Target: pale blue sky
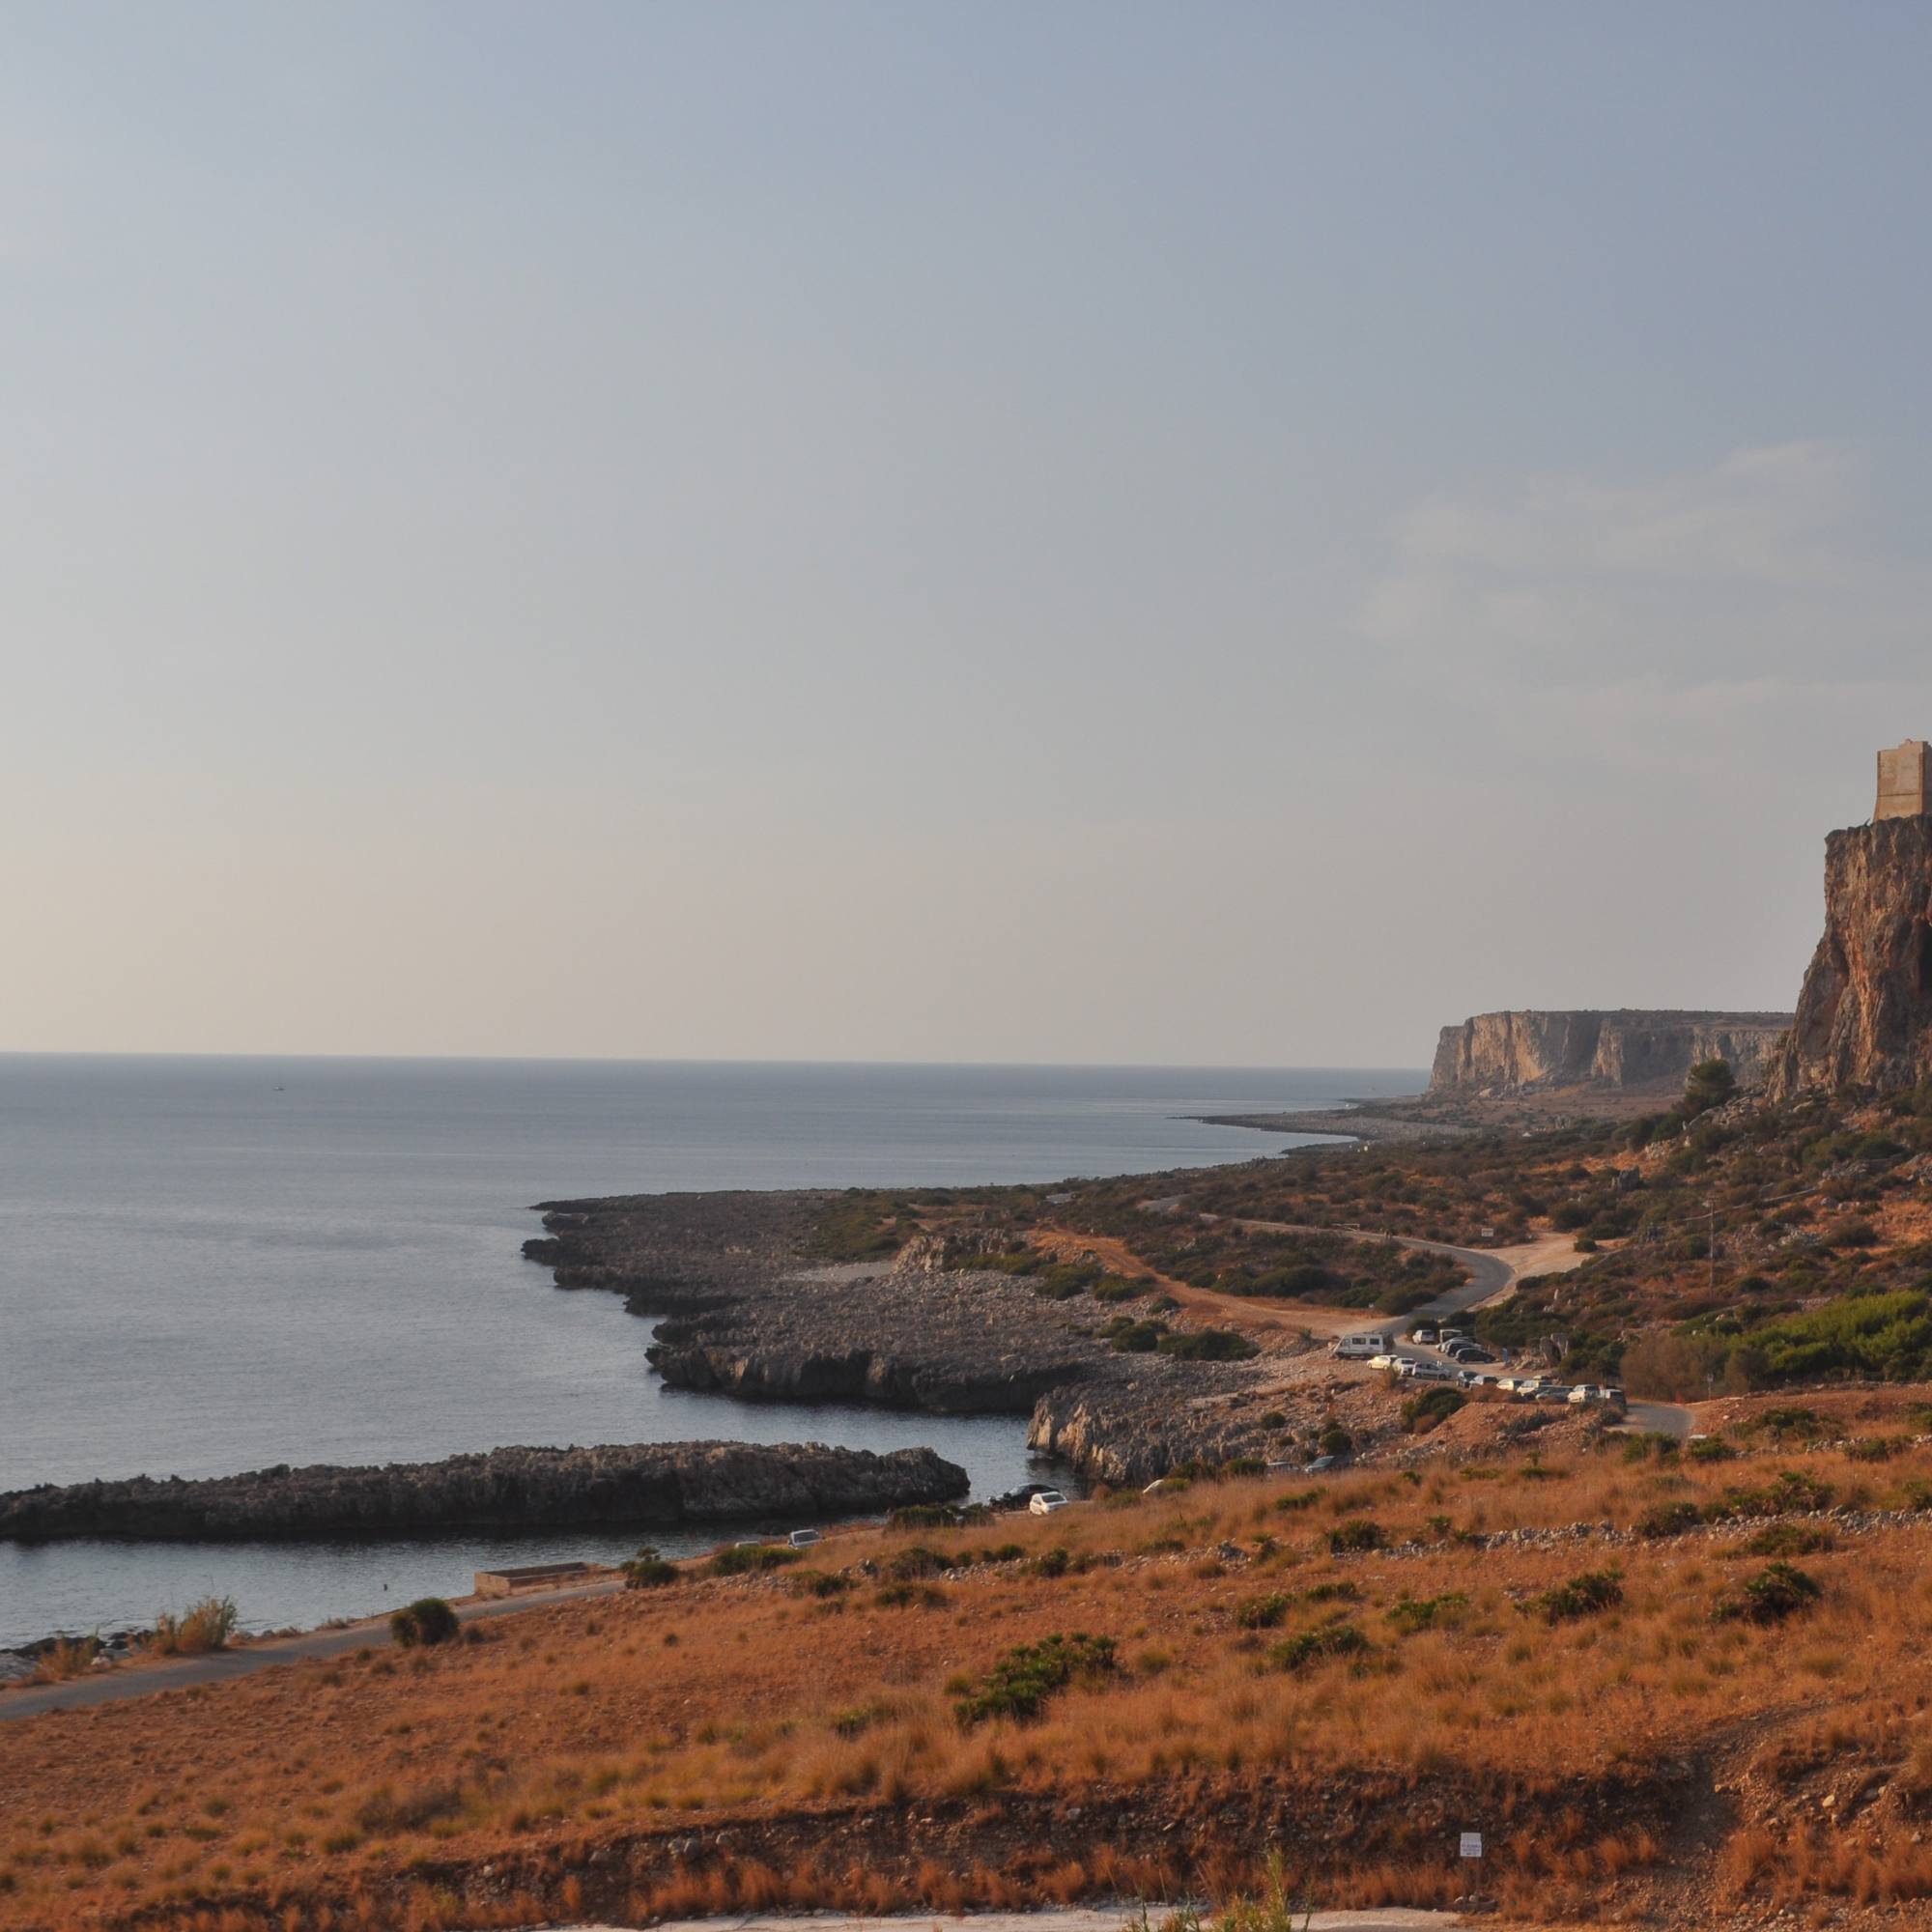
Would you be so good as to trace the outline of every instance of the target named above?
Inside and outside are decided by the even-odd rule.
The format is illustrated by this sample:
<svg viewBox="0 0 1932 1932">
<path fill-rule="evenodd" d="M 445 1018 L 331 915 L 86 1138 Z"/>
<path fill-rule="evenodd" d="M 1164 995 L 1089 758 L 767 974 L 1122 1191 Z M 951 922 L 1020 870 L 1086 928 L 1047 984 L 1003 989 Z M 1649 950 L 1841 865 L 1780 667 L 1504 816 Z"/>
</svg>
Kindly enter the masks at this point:
<svg viewBox="0 0 1932 1932">
<path fill-rule="evenodd" d="M 1866 814 L 1875 747 L 1929 734 L 1932 132 L 1922 107 L 1932 16 L 1907 4 L 1443 5 L 0 5 L 0 878 L 18 934 L 0 961 L 0 1047 L 1420 1064 L 1440 1022 L 1501 1004 L 1788 1004 L 1817 931 L 1821 834 Z"/>
</svg>

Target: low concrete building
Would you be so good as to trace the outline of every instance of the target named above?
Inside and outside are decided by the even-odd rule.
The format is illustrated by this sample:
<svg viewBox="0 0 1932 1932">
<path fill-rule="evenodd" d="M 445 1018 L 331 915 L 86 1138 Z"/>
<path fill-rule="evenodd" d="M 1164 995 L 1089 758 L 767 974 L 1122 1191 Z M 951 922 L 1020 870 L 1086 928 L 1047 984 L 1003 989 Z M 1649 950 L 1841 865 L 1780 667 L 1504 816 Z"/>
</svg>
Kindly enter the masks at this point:
<svg viewBox="0 0 1932 1932">
<path fill-rule="evenodd" d="M 567 1561 L 474 1572 L 474 1594 L 480 1598 L 501 1598 L 524 1591 L 554 1587 L 589 1580 L 608 1572 L 608 1567 L 583 1561 Z"/>
</svg>

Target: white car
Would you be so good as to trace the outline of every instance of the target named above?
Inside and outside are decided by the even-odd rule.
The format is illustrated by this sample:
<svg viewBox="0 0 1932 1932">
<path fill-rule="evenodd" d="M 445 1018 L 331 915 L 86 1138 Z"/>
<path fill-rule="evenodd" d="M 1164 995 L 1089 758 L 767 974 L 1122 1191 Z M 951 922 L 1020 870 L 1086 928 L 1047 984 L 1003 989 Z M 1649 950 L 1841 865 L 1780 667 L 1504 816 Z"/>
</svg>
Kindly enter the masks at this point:
<svg viewBox="0 0 1932 1932">
<path fill-rule="evenodd" d="M 1058 1490 L 1043 1490 L 1032 1494 L 1028 1506 L 1031 1514 L 1045 1517 L 1068 1506 L 1068 1499 Z"/>
<path fill-rule="evenodd" d="M 1403 1358 L 1392 1354 L 1383 1353 L 1372 1357 L 1369 1364 L 1372 1370 L 1382 1371 L 1393 1369 L 1401 1373 Z"/>
<path fill-rule="evenodd" d="M 815 1528 L 801 1528 L 791 1532 L 788 1539 L 789 1548 L 806 1548 L 816 1545 L 822 1541 L 821 1533 Z"/>
</svg>

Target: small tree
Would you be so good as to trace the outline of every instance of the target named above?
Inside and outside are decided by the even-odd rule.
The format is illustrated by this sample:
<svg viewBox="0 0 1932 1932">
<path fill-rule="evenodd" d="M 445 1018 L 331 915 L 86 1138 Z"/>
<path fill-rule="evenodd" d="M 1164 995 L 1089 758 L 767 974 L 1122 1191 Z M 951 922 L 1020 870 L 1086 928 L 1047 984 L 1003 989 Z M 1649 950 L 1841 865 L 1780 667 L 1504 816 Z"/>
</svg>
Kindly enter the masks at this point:
<svg viewBox="0 0 1932 1932">
<path fill-rule="evenodd" d="M 1686 1118 L 1692 1118 L 1723 1104 L 1734 1095 L 1737 1086 L 1735 1073 L 1728 1063 L 1719 1056 L 1693 1065 L 1687 1078 L 1683 1105 Z"/>
<path fill-rule="evenodd" d="M 459 1620 L 451 1605 L 441 1598 L 426 1597 L 395 1611 L 389 1620 L 393 1641 L 404 1647 L 434 1646 L 455 1639 L 459 1631 Z"/>
</svg>

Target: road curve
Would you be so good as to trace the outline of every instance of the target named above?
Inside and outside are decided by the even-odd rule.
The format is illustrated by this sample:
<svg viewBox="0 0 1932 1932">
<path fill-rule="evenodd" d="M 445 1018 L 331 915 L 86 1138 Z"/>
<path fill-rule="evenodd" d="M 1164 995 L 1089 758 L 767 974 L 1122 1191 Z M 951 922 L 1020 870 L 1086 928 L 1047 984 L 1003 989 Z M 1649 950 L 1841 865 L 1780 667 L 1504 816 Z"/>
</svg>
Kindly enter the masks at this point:
<svg viewBox="0 0 1932 1932">
<path fill-rule="evenodd" d="M 131 1663 L 64 1683 L 0 1690 L 0 1720 L 30 1717 L 50 1711 L 86 1708 L 141 1696 L 220 1683 L 295 1662 L 337 1657 L 391 1642 L 386 1619 L 377 1618 L 285 1637 L 269 1638 L 209 1655 Z M 453 1605 L 461 1622 L 477 1622 L 530 1608 L 611 1593 L 623 1588 L 622 1578 L 611 1577 L 586 1584 Z"/>
</svg>

